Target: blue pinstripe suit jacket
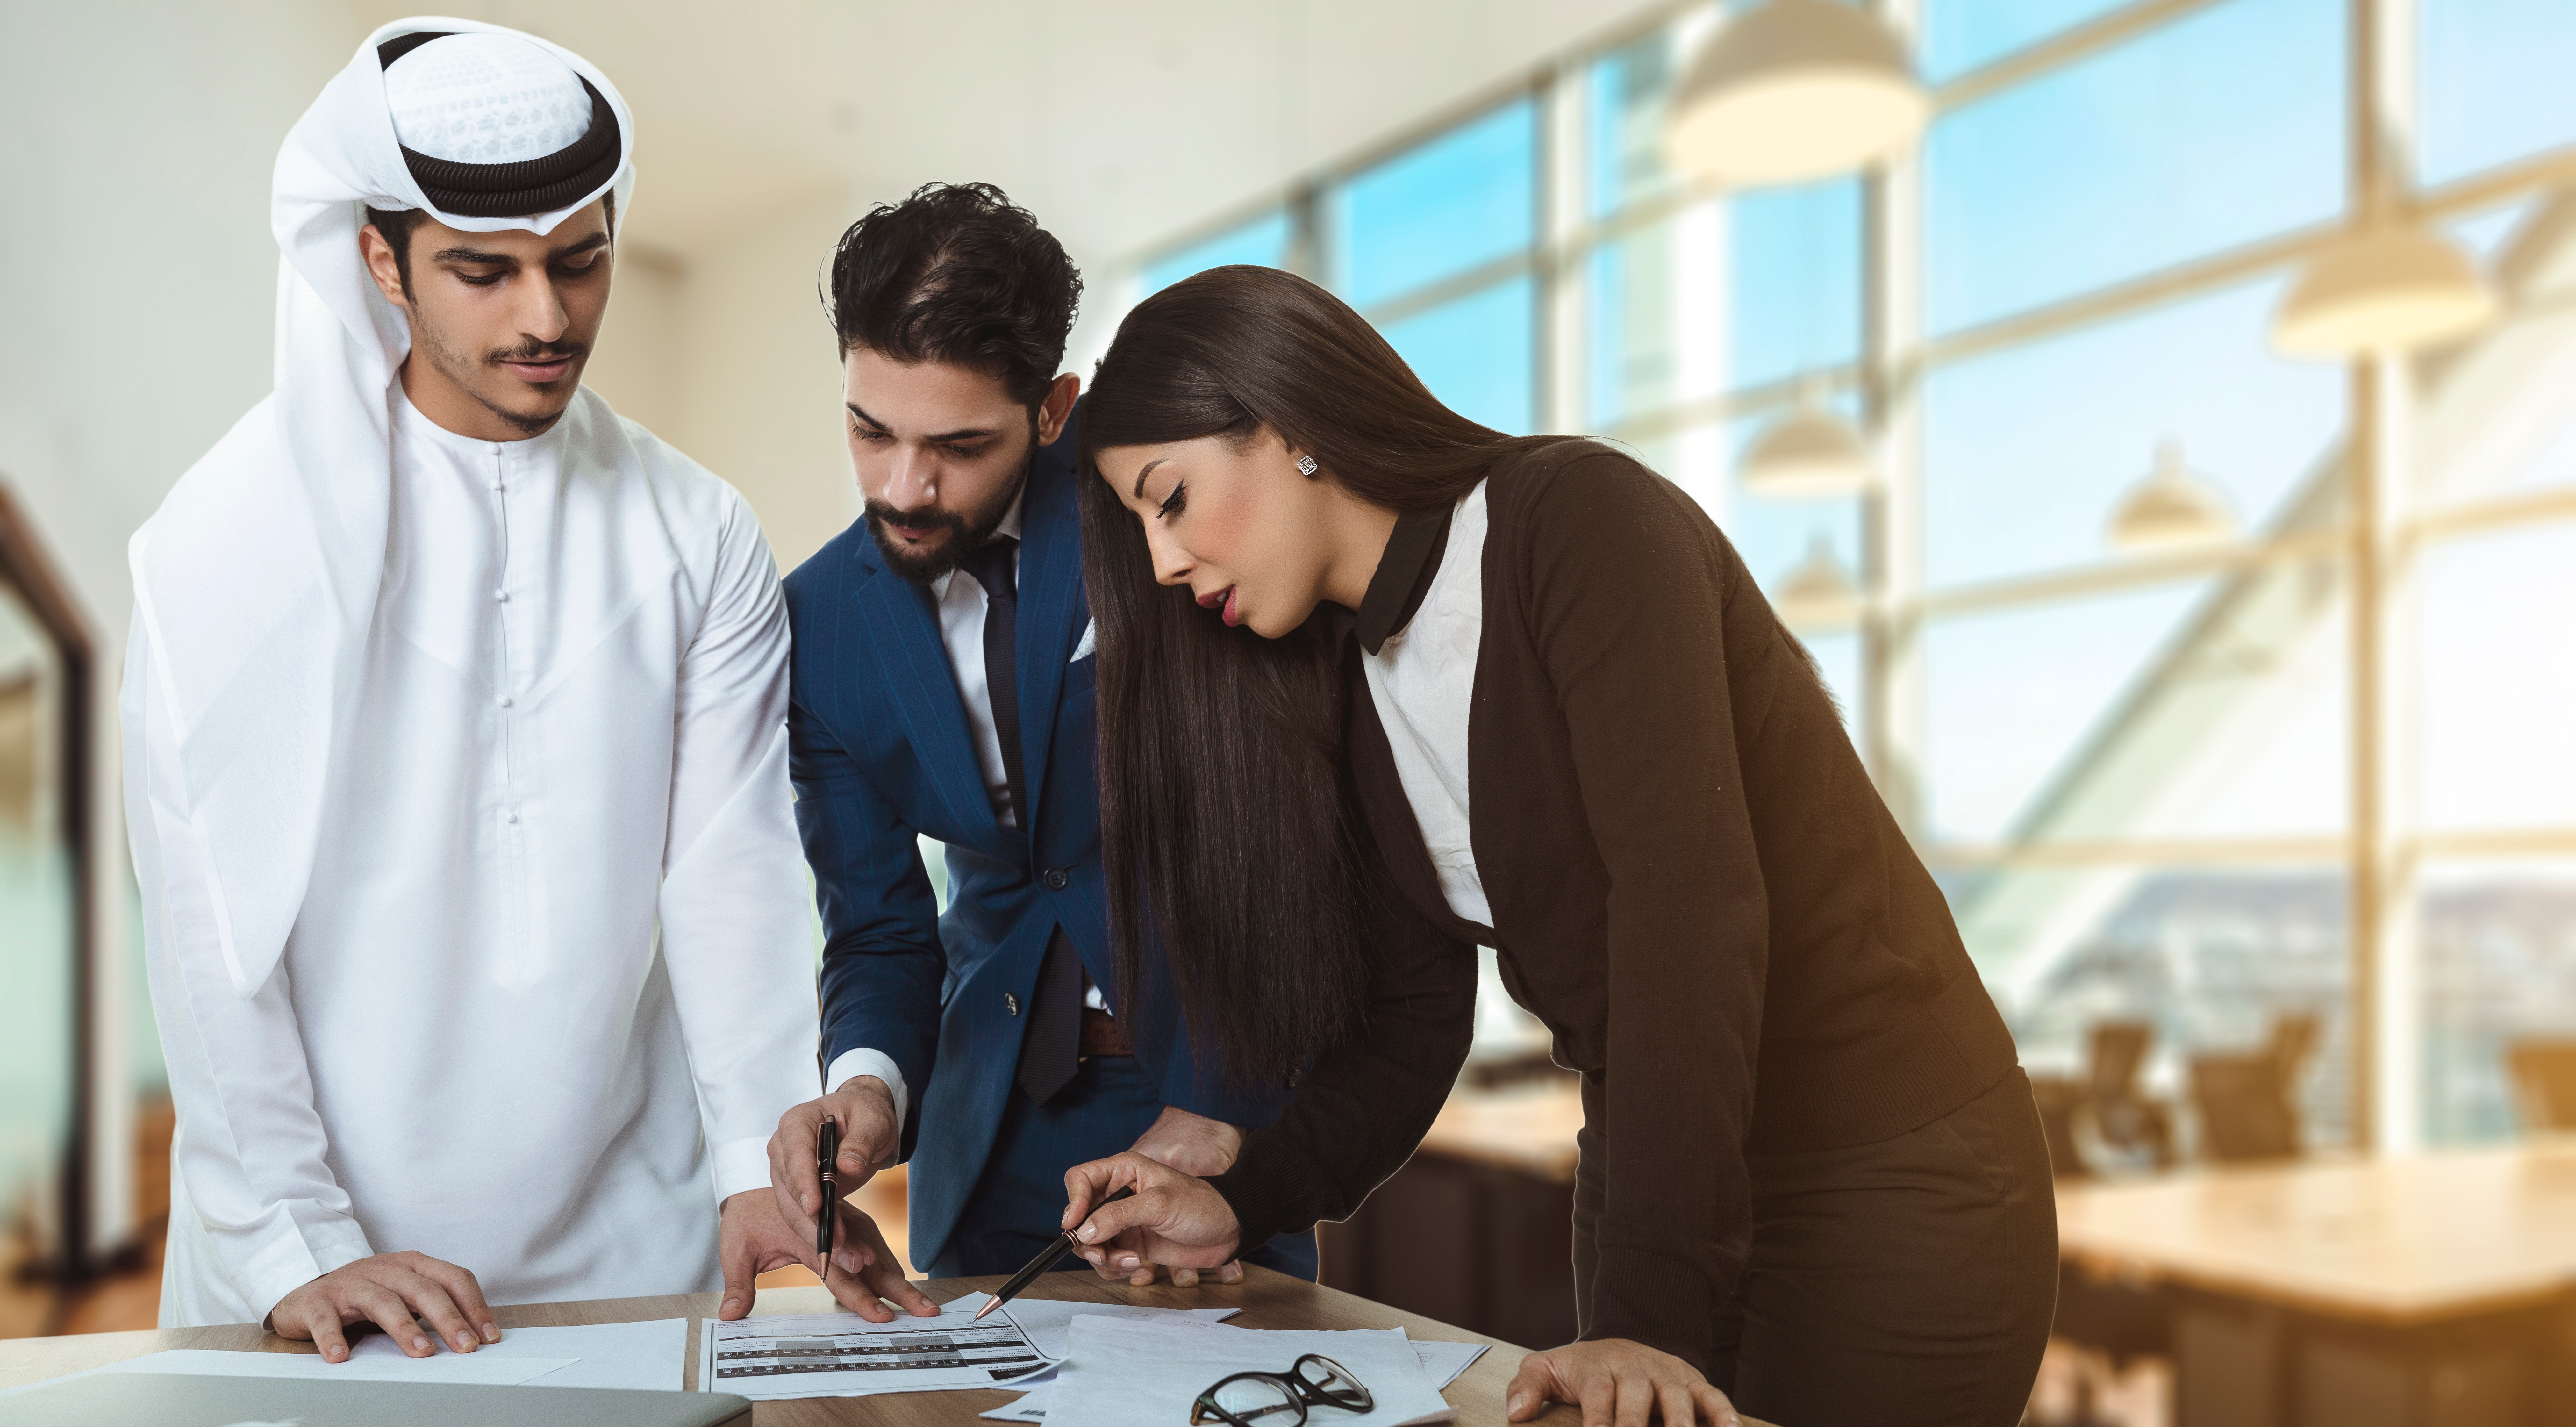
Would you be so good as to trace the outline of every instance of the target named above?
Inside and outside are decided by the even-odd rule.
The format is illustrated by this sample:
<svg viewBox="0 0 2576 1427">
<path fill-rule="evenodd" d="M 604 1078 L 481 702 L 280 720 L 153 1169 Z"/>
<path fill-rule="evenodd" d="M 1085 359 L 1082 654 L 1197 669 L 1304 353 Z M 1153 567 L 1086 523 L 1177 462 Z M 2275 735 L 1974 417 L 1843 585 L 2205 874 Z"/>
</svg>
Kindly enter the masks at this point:
<svg viewBox="0 0 2576 1427">
<path fill-rule="evenodd" d="M 1100 857 L 1092 658 L 1072 658 L 1089 621 L 1082 577 L 1071 421 L 1057 442 L 1037 454 L 1023 503 L 1015 652 L 1029 816 L 1023 829 L 996 821 L 929 593 L 886 568 L 863 519 L 833 539 L 784 581 L 793 633 L 791 731 L 796 810 L 827 939 L 820 976 L 824 1064 L 850 1049 L 869 1046 L 892 1057 L 908 1084 L 903 1153 L 910 1163 L 911 1260 L 928 1264 L 943 1251 L 996 1140 L 1028 1018 L 1010 1013 L 1005 993 L 1027 1006 L 1051 932 L 1061 925 L 1097 985 L 1117 986 Z M 1271 1122 L 1287 1099 L 1226 1084 L 1211 1058 L 1194 1054 L 1166 986 L 1149 977 L 1136 1006 L 1117 1008 L 1166 1103 L 1251 1129 Z M 951 902 L 940 915 L 915 836 L 945 843 Z"/>
</svg>

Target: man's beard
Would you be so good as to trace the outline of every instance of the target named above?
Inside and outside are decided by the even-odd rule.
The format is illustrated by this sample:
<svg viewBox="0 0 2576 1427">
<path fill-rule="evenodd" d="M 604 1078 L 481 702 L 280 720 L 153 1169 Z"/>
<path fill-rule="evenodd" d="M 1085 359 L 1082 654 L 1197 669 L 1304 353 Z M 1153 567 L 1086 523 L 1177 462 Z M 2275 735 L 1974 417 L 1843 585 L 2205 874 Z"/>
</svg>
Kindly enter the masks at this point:
<svg viewBox="0 0 2576 1427">
<path fill-rule="evenodd" d="M 1028 456 L 1015 476 L 982 509 L 964 514 L 934 508 L 906 512 L 874 499 L 864 501 L 865 522 L 888 568 L 910 583 L 927 587 L 957 569 L 971 552 L 989 540 L 1022 492 L 1038 452 L 1033 422 Z M 887 520 L 895 520 L 913 529 L 947 529 L 951 537 L 926 553 L 910 549 L 884 527 Z"/>
<path fill-rule="evenodd" d="M 440 329 L 425 321 L 416 307 L 410 316 L 415 348 L 426 352 L 432 363 L 448 376 L 455 385 L 510 426 L 530 436 L 542 434 L 560 419 L 561 411 L 532 416 L 497 405 L 474 386 L 472 379 L 478 364 L 461 349 L 449 343 Z M 481 370 L 490 371 L 506 360 L 531 361 L 566 358 L 579 359 L 588 352 L 586 344 L 574 341 L 543 343 L 530 340 L 515 348 L 491 350 L 481 358 Z"/>
</svg>

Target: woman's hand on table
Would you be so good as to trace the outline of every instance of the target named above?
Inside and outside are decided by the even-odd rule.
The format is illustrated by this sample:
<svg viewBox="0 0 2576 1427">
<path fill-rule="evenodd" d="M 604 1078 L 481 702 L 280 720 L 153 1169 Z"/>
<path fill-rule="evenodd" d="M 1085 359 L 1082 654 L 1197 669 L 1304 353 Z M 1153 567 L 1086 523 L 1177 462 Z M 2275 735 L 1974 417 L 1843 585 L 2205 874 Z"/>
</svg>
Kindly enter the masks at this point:
<svg viewBox="0 0 2576 1427">
<path fill-rule="evenodd" d="M 1145 1155 L 1132 1151 L 1074 1167 L 1065 1177 L 1068 1206 L 1060 1224 L 1074 1235 L 1074 1252 L 1108 1275 L 1141 1276 L 1157 1264 L 1170 1266 L 1180 1286 L 1182 1273 L 1215 1269 L 1220 1282 L 1238 1281 L 1242 1273 L 1234 1258 L 1241 1230 L 1230 1206 L 1210 1184 Z M 1134 1197 L 1105 1205 L 1100 1201 L 1122 1187 L 1133 1187 Z"/>
<path fill-rule="evenodd" d="M 1506 1391 L 1507 1420 L 1518 1423 L 1536 1417 L 1552 1399 L 1578 1406 L 1584 1427 L 1646 1427 L 1659 1408 L 1664 1427 L 1740 1427 L 1740 1419 L 1725 1394 L 1709 1384 L 1703 1374 L 1680 1358 L 1623 1338 L 1574 1343 L 1526 1357 Z"/>
</svg>

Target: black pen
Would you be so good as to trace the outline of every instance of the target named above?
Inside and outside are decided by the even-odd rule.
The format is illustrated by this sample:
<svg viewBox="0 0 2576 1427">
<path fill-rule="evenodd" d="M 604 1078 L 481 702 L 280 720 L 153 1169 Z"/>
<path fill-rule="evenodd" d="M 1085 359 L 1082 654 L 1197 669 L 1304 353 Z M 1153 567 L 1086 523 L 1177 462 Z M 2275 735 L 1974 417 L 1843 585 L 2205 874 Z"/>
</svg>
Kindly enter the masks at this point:
<svg viewBox="0 0 2576 1427">
<path fill-rule="evenodd" d="M 837 1220 L 836 1202 L 838 1198 L 836 1178 L 836 1164 L 838 1149 L 838 1135 L 836 1123 L 828 1115 L 822 1122 L 819 1142 L 818 1169 L 823 1195 L 817 1227 L 817 1252 L 824 1274 L 828 1276 Z"/>
<path fill-rule="evenodd" d="M 1073 1240 L 1072 1231 L 1068 1230 L 1002 1285 L 990 1301 L 977 1310 L 972 1319 L 979 1320 L 1025 1289 L 1060 1257 L 1071 1251 Z M 1119 1188 L 1100 1201 L 1101 1206 L 1132 1197 L 1135 1190 L 1130 1186 Z"/>
</svg>

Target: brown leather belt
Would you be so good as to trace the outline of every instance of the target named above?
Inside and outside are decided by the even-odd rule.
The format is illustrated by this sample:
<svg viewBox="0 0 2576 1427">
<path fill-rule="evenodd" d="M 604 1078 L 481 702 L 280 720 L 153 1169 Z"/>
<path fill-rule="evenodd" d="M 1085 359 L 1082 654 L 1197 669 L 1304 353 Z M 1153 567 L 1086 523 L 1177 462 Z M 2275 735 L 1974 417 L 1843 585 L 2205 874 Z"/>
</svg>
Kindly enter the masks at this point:
<svg viewBox="0 0 2576 1427">
<path fill-rule="evenodd" d="M 1131 1056 L 1135 1054 L 1134 1047 L 1122 1023 L 1109 1012 L 1085 1006 L 1082 1012 L 1080 1036 L 1080 1053 L 1083 1057 L 1102 1056 Z"/>
</svg>

